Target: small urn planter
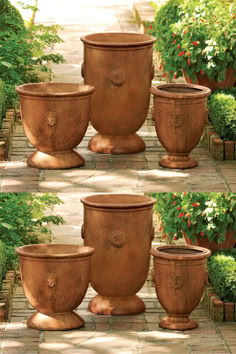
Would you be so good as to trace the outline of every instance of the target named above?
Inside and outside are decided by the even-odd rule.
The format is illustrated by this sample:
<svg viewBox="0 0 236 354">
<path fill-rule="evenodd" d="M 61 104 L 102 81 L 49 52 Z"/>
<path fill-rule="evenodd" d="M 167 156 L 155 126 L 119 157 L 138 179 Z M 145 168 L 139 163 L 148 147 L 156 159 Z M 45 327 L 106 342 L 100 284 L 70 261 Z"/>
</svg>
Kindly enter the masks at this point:
<svg viewBox="0 0 236 354">
<path fill-rule="evenodd" d="M 149 269 L 151 243 L 154 236 L 154 229 L 152 223 L 152 212 L 153 204 L 157 201 L 153 198 L 141 195 L 117 194 L 102 194 L 89 196 L 81 199 L 84 206 L 84 223 L 82 229 L 82 235 L 85 245 L 94 247 L 97 250 L 91 264 L 91 285 L 98 294 L 90 301 L 88 309 L 93 313 L 115 315 L 128 315 L 141 313 L 145 311 L 145 307 L 144 303 L 136 294 L 142 287 L 147 277 Z"/>
<path fill-rule="evenodd" d="M 156 132 L 159 140 L 169 155 L 163 157 L 159 162 L 161 166 L 169 168 L 178 168 L 182 169 L 195 167 L 198 165 L 197 161 L 189 156 L 189 154 L 199 141 L 203 132 L 205 122 L 208 114 L 207 105 L 207 96 L 211 93 L 210 89 L 202 86 L 185 84 L 177 84 L 172 83 L 168 84 L 161 84 L 151 88 L 151 92 L 154 97 L 154 116 Z"/>
<path fill-rule="evenodd" d="M 181 246 L 171 245 L 169 246 L 161 246 L 151 250 L 151 254 L 154 258 L 154 280 L 157 297 L 161 305 L 167 312 L 168 316 L 162 319 L 159 324 L 161 328 L 176 330 L 184 330 L 193 329 L 198 326 L 197 322 L 190 318 L 189 317 L 190 313 L 196 308 L 200 301 L 208 277 L 207 266 L 207 258 L 212 254 L 209 250 L 204 248 L 193 246 Z"/>
<path fill-rule="evenodd" d="M 91 258 L 94 252 L 94 248 L 82 246 L 61 244 L 38 244 L 24 246 L 17 248 L 16 251 L 19 256 L 20 266 L 20 270 L 23 288 L 26 296 L 31 305 L 37 309 L 37 312 L 32 315 L 27 321 L 27 326 L 31 328 L 42 330 L 64 330 L 84 327 L 84 320 L 77 314 L 73 310 L 82 302 L 88 287 L 89 282 Z"/>
<path fill-rule="evenodd" d="M 19 97 L 22 122 L 25 133 L 31 144 L 35 146 L 38 150 L 31 155 L 27 160 L 28 166 L 32 167 L 50 169 L 62 169 L 82 166 L 85 163 L 83 157 L 73 150 L 81 141 L 86 132 L 89 120 L 91 96 L 94 90 L 93 86 L 65 83 L 36 83 L 32 84 L 27 84 L 16 87 Z"/>
<path fill-rule="evenodd" d="M 146 118 L 149 106 L 151 81 L 154 76 L 154 67 L 152 64 L 152 47 L 156 38 L 145 34 L 137 33 L 97 33 L 80 37 L 84 44 L 84 62 L 82 66 L 82 75 L 86 84 L 95 86 L 96 90 L 92 98 L 91 119 L 91 123 L 98 133 L 90 141 L 88 146 L 90 150 L 101 153 L 120 154 L 124 154 L 142 152 L 145 148 L 145 144 L 142 138 L 136 134 L 143 124 Z"/>
</svg>

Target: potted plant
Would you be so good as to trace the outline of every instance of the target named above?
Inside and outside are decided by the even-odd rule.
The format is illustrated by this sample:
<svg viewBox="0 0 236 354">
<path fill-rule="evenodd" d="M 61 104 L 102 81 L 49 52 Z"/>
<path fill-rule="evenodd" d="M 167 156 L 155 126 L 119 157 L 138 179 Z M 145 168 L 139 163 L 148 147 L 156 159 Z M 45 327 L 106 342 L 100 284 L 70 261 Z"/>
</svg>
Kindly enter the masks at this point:
<svg viewBox="0 0 236 354">
<path fill-rule="evenodd" d="M 160 214 L 161 220 L 161 229 L 163 233 L 163 238 L 168 238 L 170 242 L 180 238 L 185 237 L 186 243 L 208 248 L 212 251 L 224 248 L 233 248 L 235 244 L 236 218 L 236 195 L 232 193 L 155 193 L 151 195 L 157 199 L 154 209 Z"/>
<path fill-rule="evenodd" d="M 169 0 L 158 11 L 154 22 L 149 28 L 148 33 L 156 36 L 157 40 L 153 48 L 161 53 L 161 65 L 158 69 L 163 69 L 163 77 L 167 76 L 171 79 L 176 79 L 184 73 L 187 83 L 194 83 L 208 87 L 212 89 L 233 87 L 236 79 L 236 42 L 234 38 L 235 34 L 236 18 L 236 4 L 227 0 L 223 1 L 215 0 L 197 0 L 184 2 L 180 0 Z"/>
</svg>

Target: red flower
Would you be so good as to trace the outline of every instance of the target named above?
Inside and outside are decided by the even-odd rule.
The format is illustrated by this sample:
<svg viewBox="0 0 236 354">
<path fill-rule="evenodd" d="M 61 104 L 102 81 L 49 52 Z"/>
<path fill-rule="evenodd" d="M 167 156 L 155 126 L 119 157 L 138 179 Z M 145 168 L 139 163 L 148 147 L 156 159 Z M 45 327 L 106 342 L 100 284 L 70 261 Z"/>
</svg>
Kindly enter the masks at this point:
<svg viewBox="0 0 236 354">
<path fill-rule="evenodd" d="M 173 240 L 177 240 L 177 236 L 175 235 L 173 239 Z"/>
<path fill-rule="evenodd" d="M 191 59 L 188 59 L 188 66 L 192 65 L 191 64 Z"/>
<path fill-rule="evenodd" d="M 184 196 L 188 195 L 186 194 L 188 193 L 184 192 Z"/>
<path fill-rule="evenodd" d="M 176 203 L 176 202 L 174 200 L 173 205 L 174 207 Z"/>
<path fill-rule="evenodd" d="M 181 212 L 178 216 L 180 219 L 182 217 L 182 213 Z"/>
<path fill-rule="evenodd" d="M 150 25 L 150 29 L 152 29 L 152 25 Z"/>
<path fill-rule="evenodd" d="M 190 213 L 188 213 L 186 215 L 188 219 L 190 217 Z"/>
<path fill-rule="evenodd" d="M 183 211 L 182 216 L 185 216 L 185 212 L 184 213 Z"/>
<path fill-rule="evenodd" d="M 203 23 L 206 22 L 202 19 L 199 20 Z"/>
<path fill-rule="evenodd" d="M 177 209 L 179 211 L 181 209 L 180 205 Z"/>
<path fill-rule="evenodd" d="M 187 56 L 191 56 L 189 55 L 191 54 L 188 50 L 186 54 Z"/>
<path fill-rule="evenodd" d="M 235 19 L 235 15 L 234 16 L 233 14 L 232 19 Z"/>
<path fill-rule="evenodd" d="M 160 70 L 164 67 L 162 66 L 163 65 L 159 66 L 159 70 Z"/>
<path fill-rule="evenodd" d="M 167 235 L 166 234 L 162 236 L 163 239 L 166 238 Z"/>
<path fill-rule="evenodd" d="M 200 236 L 203 236 L 204 234 L 204 232 L 202 232 L 201 231 Z"/>
<path fill-rule="evenodd" d="M 165 73 L 162 75 L 163 79 L 166 75 L 166 73 Z"/>
<path fill-rule="evenodd" d="M 173 193 L 172 198 L 175 198 L 175 195 Z"/>
<path fill-rule="evenodd" d="M 176 40 L 173 40 L 173 44 L 177 43 L 176 42 Z"/>
<path fill-rule="evenodd" d="M 185 35 L 187 32 L 187 30 L 185 30 L 184 33 Z"/>
<path fill-rule="evenodd" d="M 180 49 L 181 47 L 181 45 L 179 45 L 178 44 L 177 49 Z"/>
<path fill-rule="evenodd" d="M 199 44 L 197 41 L 193 41 L 192 43 L 195 47 L 196 46 Z"/>
<path fill-rule="evenodd" d="M 160 226 L 159 231 L 162 231 L 163 227 L 161 227 Z"/>
<path fill-rule="evenodd" d="M 169 234 L 172 234 L 172 232 L 169 232 Z"/>
<path fill-rule="evenodd" d="M 192 226 L 191 225 L 191 221 L 189 219 L 188 221 L 188 227 Z"/>
<path fill-rule="evenodd" d="M 200 74 L 203 75 L 204 73 L 203 69 L 202 71 L 201 69 Z"/>
<path fill-rule="evenodd" d="M 174 77 L 174 79 L 177 79 L 177 74 L 175 74 Z"/>
<path fill-rule="evenodd" d="M 172 36 L 175 37 L 175 33 L 173 33 Z"/>
<path fill-rule="evenodd" d="M 179 52 L 178 56 L 181 56 L 185 54 L 185 51 L 180 51 L 182 52 Z"/>
<path fill-rule="evenodd" d="M 172 73 L 174 71 L 171 70 L 168 72 Z"/>
</svg>

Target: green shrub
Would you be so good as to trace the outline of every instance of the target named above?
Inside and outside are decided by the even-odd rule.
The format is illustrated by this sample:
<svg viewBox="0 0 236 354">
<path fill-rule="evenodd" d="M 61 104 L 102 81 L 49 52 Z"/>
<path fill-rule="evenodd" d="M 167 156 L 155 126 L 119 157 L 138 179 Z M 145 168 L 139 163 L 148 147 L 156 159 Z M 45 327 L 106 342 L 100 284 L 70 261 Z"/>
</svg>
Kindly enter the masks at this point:
<svg viewBox="0 0 236 354">
<path fill-rule="evenodd" d="M 228 251 L 219 251 L 210 257 L 208 261 L 208 265 L 209 277 L 211 281 L 216 292 L 223 302 L 236 302 L 236 248 Z"/>
<path fill-rule="evenodd" d="M 223 140 L 236 140 L 236 88 L 229 90 L 220 90 L 214 93 L 209 97 L 208 101 L 209 117 L 217 132 Z"/>
<path fill-rule="evenodd" d="M 12 33 L 20 33 L 25 28 L 24 23 L 24 21 L 19 11 L 11 4 L 9 0 L 0 0 L 0 32 L 4 33 L 8 33 L 9 35 Z"/>
<path fill-rule="evenodd" d="M 6 90 L 4 82 L 1 79 L 0 82 L 0 127 L 1 129 L 2 120 L 5 114 L 6 110 Z"/>
</svg>

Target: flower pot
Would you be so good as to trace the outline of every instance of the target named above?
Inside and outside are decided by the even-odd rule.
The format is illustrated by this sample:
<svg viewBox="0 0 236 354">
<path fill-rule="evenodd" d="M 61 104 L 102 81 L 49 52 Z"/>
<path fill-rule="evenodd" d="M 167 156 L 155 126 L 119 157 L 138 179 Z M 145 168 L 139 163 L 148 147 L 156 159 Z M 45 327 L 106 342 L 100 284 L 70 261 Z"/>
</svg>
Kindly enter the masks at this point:
<svg viewBox="0 0 236 354">
<path fill-rule="evenodd" d="M 89 311 L 99 314 L 122 315 L 137 314 L 145 311 L 145 307 L 144 303 L 136 294 L 142 287 L 147 277 L 149 268 L 151 243 L 154 236 L 154 229 L 152 225 L 152 209 L 155 199 L 146 196 L 123 194 L 106 194 L 102 195 L 93 195 L 80 199 L 84 205 L 84 224 L 82 228 L 82 235 L 85 245 L 95 247 L 96 251 L 95 258 L 92 259 L 91 268 L 91 284 L 98 294 L 89 302 Z"/>
<path fill-rule="evenodd" d="M 135 33 L 97 33 L 80 37 L 84 44 L 84 62 L 82 66 L 82 75 L 86 84 L 95 86 L 96 90 L 92 98 L 91 117 L 91 124 L 99 132 L 90 141 L 88 146 L 90 150 L 101 153 L 121 154 L 132 153 L 136 153 L 144 150 L 145 146 L 144 142 L 140 136 L 136 134 L 143 124 L 146 118 L 149 106 L 151 81 L 154 75 L 154 67 L 152 64 L 152 47 L 156 38 L 145 34 Z"/>
<path fill-rule="evenodd" d="M 74 245 L 58 244 L 39 244 L 20 247 L 15 250 L 19 255 L 21 278 L 24 291 L 27 298 L 31 305 L 38 310 L 30 317 L 27 322 L 28 327 L 41 330 L 63 330 L 77 328 L 84 326 L 84 320 L 77 314 L 73 311 L 82 301 L 88 288 L 91 256 L 94 252 L 94 248 Z"/>
<path fill-rule="evenodd" d="M 18 86 L 15 90 L 19 93 L 20 106 L 22 121 L 25 133 L 31 144 L 35 146 L 38 150 L 31 155 L 27 161 L 28 166 L 39 168 L 52 169 L 61 169 L 81 166 L 84 164 L 84 160 L 73 148 L 79 144 L 84 136 L 89 122 L 90 102 L 91 96 L 94 90 L 94 87 L 83 85 L 64 83 L 37 83 Z"/>
<path fill-rule="evenodd" d="M 183 84 L 177 84 L 171 83 L 169 84 L 161 84 L 151 88 L 151 92 L 154 96 L 154 112 L 156 132 L 159 139 L 164 148 L 167 150 L 168 156 L 163 157 L 160 161 L 160 166 L 171 168 L 182 168 L 180 169 L 196 167 L 198 165 L 197 161 L 190 157 L 189 154 L 193 148 L 197 145 L 201 137 L 208 112 L 207 107 L 207 96 L 211 94 L 211 90 L 202 86 Z"/>
<path fill-rule="evenodd" d="M 235 72 L 231 67 L 227 67 L 225 75 L 225 80 L 220 82 L 218 82 L 215 80 L 209 80 L 208 76 L 203 74 L 202 76 L 200 73 L 195 73 L 195 75 L 196 79 L 194 83 L 198 85 L 201 85 L 207 87 L 212 90 L 222 89 L 231 88 L 233 87 L 236 81 Z M 186 83 L 191 84 L 193 84 L 193 80 L 187 76 L 187 75 L 184 69 L 183 72 Z"/>
<path fill-rule="evenodd" d="M 219 244 L 213 241 L 209 241 L 209 239 L 208 238 L 204 236 L 196 235 L 196 241 L 195 243 L 190 239 L 187 237 L 185 232 L 183 232 L 183 234 L 185 241 L 187 245 L 194 245 L 206 248 L 213 252 L 224 249 L 233 249 L 236 243 L 236 239 L 234 237 L 234 231 L 228 229 L 225 234 L 225 240 L 223 243 L 219 243 Z"/>
<path fill-rule="evenodd" d="M 194 310 L 199 303 L 208 277 L 207 266 L 207 258 L 211 255 L 210 251 L 204 248 L 193 246 L 181 246 L 172 245 L 168 246 L 161 246 L 151 250 L 151 254 L 154 258 L 154 278 L 157 297 L 161 305 L 167 312 L 168 316 L 162 319 L 159 325 L 163 328 L 177 330 L 184 330 L 196 328 L 198 326 L 197 322 L 189 318 L 190 313 Z"/>
</svg>

